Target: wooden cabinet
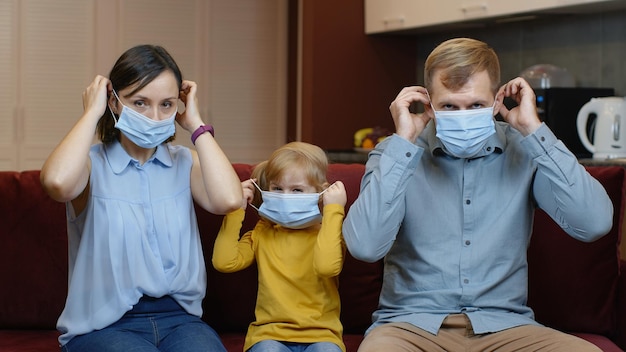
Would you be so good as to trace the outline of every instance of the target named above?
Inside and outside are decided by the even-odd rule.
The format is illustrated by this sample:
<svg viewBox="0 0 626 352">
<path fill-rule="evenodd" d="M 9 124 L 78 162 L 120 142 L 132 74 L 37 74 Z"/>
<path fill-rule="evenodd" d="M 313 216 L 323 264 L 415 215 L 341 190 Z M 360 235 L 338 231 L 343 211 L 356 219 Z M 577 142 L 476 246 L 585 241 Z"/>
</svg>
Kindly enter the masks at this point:
<svg viewBox="0 0 626 352">
<path fill-rule="evenodd" d="M 576 12 L 592 10 L 600 10 L 626 7 L 626 1 L 620 0 L 532 0 L 518 1 L 496 0 L 440 0 L 436 1 L 414 0 L 365 0 L 365 32 L 369 34 L 412 30 L 433 27 L 442 27 L 485 19 L 492 19 L 541 13 L 572 11 Z"/>
<path fill-rule="evenodd" d="M 304 1 L 292 0 L 290 11 L 293 27 L 289 33 L 298 35 L 291 48 L 293 54 L 291 62 L 294 72 L 288 91 L 293 94 L 290 100 L 290 122 L 293 126 L 289 140 L 300 140 L 315 144 L 326 150 L 352 150 L 355 131 L 361 128 L 379 126 L 395 130 L 388 106 L 403 87 L 415 84 L 417 46 L 414 38 L 408 36 L 378 37 L 364 35 L 364 0 L 318 1 Z"/>
</svg>

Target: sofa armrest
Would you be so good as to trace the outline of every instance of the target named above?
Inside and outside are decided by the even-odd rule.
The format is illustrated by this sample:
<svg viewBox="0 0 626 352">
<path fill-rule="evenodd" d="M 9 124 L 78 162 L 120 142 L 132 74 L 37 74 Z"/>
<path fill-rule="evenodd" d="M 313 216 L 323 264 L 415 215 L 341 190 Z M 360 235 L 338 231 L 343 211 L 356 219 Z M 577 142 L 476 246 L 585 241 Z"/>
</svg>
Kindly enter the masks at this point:
<svg viewBox="0 0 626 352">
<path fill-rule="evenodd" d="M 616 335 L 614 340 L 621 349 L 626 350 L 626 260 L 621 260 L 620 267 L 620 274 L 618 283 L 617 306 L 616 318 L 617 320 L 617 330 Z"/>
</svg>

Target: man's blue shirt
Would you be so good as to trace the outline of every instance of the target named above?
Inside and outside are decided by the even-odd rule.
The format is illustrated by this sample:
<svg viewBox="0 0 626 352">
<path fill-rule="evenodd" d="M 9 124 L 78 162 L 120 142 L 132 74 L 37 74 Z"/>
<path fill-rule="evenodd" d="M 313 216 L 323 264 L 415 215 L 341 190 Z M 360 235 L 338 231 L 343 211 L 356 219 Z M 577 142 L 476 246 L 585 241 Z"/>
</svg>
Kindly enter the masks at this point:
<svg viewBox="0 0 626 352">
<path fill-rule="evenodd" d="M 476 334 L 494 332 L 520 325 L 536 324 L 532 310 L 526 305 L 528 276 L 526 252 L 530 240 L 534 211 L 537 206 L 543 209 L 571 236 L 582 241 L 592 241 L 607 233 L 612 225 L 613 209 L 611 201 L 600 183 L 590 176 L 577 160 L 544 124 L 531 135 L 524 137 L 506 123 L 497 122 L 495 133 L 475 159 L 460 159 L 447 155 L 436 136 L 432 121 L 414 144 L 394 134 L 382 142 L 370 153 L 358 198 L 351 207 L 343 226 L 343 232 L 348 249 L 355 258 L 373 262 L 385 258 L 384 278 L 378 310 L 373 313 L 373 326 L 391 322 L 407 322 L 436 335 L 447 314 L 466 313 Z"/>
</svg>

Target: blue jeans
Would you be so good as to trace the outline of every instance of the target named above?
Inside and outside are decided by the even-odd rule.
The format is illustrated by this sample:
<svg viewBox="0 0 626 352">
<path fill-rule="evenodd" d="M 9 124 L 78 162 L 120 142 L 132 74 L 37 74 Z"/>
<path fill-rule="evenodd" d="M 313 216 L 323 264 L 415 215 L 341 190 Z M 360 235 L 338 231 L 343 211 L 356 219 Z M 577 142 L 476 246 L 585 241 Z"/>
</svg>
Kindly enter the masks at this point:
<svg viewBox="0 0 626 352">
<path fill-rule="evenodd" d="M 335 344 L 328 342 L 306 343 L 301 343 L 283 342 L 272 340 L 264 340 L 253 345 L 247 352 L 342 352 L 341 348 Z"/>
<path fill-rule="evenodd" d="M 79 352 L 83 351 L 96 352 L 213 352 L 227 352 L 216 332 L 198 317 L 188 314 L 172 297 L 166 296 L 158 299 L 145 297 L 119 320 L 106 328 L 74 337 L 60 349 L 64 352 Z"/>
</svg>

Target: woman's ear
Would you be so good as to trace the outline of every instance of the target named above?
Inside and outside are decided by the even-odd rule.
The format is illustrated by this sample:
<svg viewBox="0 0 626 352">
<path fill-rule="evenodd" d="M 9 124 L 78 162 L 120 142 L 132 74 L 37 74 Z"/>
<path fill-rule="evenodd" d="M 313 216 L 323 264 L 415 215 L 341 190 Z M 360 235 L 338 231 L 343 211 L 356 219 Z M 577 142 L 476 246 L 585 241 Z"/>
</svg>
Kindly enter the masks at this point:
<svg viewBox="0 0 626 352">
<path fill-rule="evenodd" d="M 108 103 L 107 101 L 108 106 L 115 114 L 119 115 L 119 113 L 118 102 L 114 94 L 111 91 L 108 96 Z"/>
</svg>

